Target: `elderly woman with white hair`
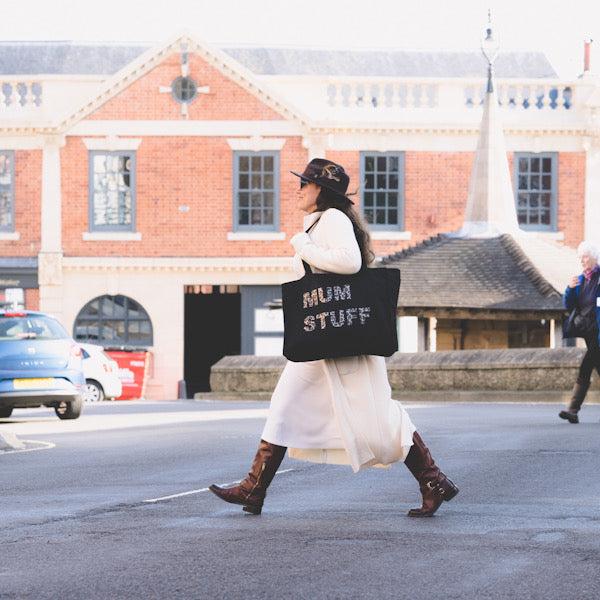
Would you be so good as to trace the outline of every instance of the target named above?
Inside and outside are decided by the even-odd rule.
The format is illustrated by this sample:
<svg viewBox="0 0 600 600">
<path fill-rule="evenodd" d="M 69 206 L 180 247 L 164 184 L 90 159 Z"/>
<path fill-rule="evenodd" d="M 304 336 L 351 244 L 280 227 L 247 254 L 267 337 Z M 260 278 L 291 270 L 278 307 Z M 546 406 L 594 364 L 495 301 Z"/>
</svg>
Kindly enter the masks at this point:
<svg viewBox="0 0 600 600">
<path fill-rule="evenodd" d="M 581 275 L 574 276 L 566 289 L 564 296 L 565 307 L 570 311 L 576 311 L 579 321 L 578 329 L 583 329 L 583 333 L 578 334 L 584 337 L 587 347 L 587 351 L 580 366 L 571 401 L 567 409 L 560 412 L 559 417 L 574 424 L 579 422 L 578 414 L 590 385 L 592 370 L 596 370 L 600 376 L 600 268 L 599 263 L 600 257 L 598 248 L 587 242 L 582 242 L 578 248 L 578 252 L 583 270 Z"/>
</svg>

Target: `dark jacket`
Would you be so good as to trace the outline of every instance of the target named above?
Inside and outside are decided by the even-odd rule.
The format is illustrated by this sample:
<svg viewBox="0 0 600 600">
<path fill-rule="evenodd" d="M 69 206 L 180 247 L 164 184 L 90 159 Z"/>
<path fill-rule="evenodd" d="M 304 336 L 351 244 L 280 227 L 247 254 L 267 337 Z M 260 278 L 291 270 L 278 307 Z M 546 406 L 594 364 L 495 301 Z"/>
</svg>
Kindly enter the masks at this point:
<svg viewBox="0 0 600 600">
<path fill-rule="evenodd" d="M 571 311 L 575 309 L 577 305 L 577 300 L 582 288 L 584 280 L 584 276 L 582 273 L 579 277 L 578 285 L 573 288 L 567 286 L 563 298 L 564 305 L 567 310 Z M 599 277 L 596 292 L 596 306 L 595 310 L 596 314 L 596 322 L 598 326 L 598 340 L 600 345 L 600 279 Z"/>
</svg>

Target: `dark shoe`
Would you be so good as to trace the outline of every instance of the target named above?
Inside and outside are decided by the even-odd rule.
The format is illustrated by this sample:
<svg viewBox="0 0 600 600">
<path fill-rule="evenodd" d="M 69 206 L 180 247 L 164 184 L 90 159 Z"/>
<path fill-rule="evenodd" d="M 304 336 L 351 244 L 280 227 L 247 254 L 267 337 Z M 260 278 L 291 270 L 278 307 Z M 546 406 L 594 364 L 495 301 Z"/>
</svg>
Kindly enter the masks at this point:
<svg viewBox="0 0 600 600">
<path fill-rule="evenodd" d="M 424 485 L 420 485 L 420 489 L 422 496 L 422 507 L 417 509 L 410 509 L 407 516 L 414 517 L 432 517 L 441 505 L 443 501 L 449 501 L 457 495 L 459 490 L 455 484 L 441 473 L 441 477 L 436 480 L 431 481 L 427 481 Z"/>
<path fill-rule="evenodd" d="M 228 488 L 223 488 L 213 484 L 209 487 L 210 491 L 226 502 L 242 505 L 245 512 L 260 516 L 267 489 L 276 473 L 285 455 L 287 448 L 269 443 L 261 440 L 249 473 L 239 484 Z"/>
<path fill-rule="evenodd" d="M 577 412 L 572 412 L 569 410 L 564 410 L 560 411 L 558 416 L 563 419 L 568 420 L 571 424 L 575 424 L 579 423 L 578 415 Z"/>
<path fill-rule="evenodd" d="M 585 398 L 591 382 L 589 381 L 582 381 L 578 379 L 574 386 L 570 403 L 568 409 L 560 412 L 559 417 L 568 421 L 573 424 L 579 423 L 578 414 Z"/>
<path fill-rule="evenodd" d="M 415 432 L 413 436 L 413 444 L 405 461 L 407 467 L 418 482 L 422 496 L 422 506 L 418 509 L 411 509 L 407 514 L 411 517 L 432 517 L 444 501 L 449 501 L 457 495 L 459 491 L 458 487 L 442 473 L 435 463 L 427 447 L 419 434 Z"/>
</svg>

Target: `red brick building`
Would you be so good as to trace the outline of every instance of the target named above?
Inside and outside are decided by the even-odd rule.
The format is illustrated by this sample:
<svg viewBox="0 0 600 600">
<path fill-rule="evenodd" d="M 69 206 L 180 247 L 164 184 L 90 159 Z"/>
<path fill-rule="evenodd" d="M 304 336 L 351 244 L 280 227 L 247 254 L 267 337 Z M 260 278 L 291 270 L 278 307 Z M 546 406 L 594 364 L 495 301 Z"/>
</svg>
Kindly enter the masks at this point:
<svg viewBox="0 0 600 600">
<path fill-rule="evenodd" d="M 46 43 L 0 43 L 0 300 L 22 297 L 26 306 L 56 313 L 77 339 L 150 348 L 154 357 L 148 397 L 173 398 L 178 381 L 185 378 L 191 391 L 202 388 L 210 362 L 224 353 L 277 353 L 282 340 L 279 316 L 264 309 L 264 302 L 278 296 L 278 285 L 290 278 L 291 238 L 303 220 L 294 203 L 297 180 L 288 171 L 301 169 L 312 156 L 325 156 L 346 166 L 365 218 L 370 222 L 377 254 L 388 255 L 437 233 L 457 229 L 462 222 L 481 111 L 485 64 L 479 53 L 347 52 L 213 47 L 184 34 L 156 47 Z M 600 89 L 588 74 L 573 82 L 560 81 L 543 55 L 536 53 L 507 53 L 497 63 L 498 88 L 520 223 L 544 236 L 574 246 L 585 237 L 596 240 L 600 213 L 600 129 L 595 118 L 600 104 Z"/>
</svg>

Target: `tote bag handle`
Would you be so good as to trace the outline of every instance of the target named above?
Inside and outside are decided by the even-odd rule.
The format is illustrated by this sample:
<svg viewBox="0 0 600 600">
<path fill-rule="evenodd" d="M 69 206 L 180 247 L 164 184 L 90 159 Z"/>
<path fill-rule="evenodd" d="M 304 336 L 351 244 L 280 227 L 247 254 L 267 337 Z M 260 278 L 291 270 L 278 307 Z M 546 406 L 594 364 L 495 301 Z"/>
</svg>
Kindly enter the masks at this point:
<svg viewBox="0 0 600 600">
<path fill-rule="evenodd" d="M 311 266 L 306 262 L 307 261 L 302 260 L 302 262 L 305 272 L 305 274 L 313 274 Z M 320 219 L 320 217 L 312 224 L 311 224 L 305 232 L 307 234 L 316 226 Z"/>
<path fill-rule="evenodd" d="M 305 274 L 313 274 L 312 268 L 311 267 L 306 261 L 302 260 L 302 262 L 305 272 Z M 309 228 L 304 232 L 307 234 L 317 225 L 320 219 L 319 217 L 311 226 L 310 224 Z M 361 263 L 361 267 L 360 271 L 364 270 L 366 268 L 363 260 Z"/>
</svg>

